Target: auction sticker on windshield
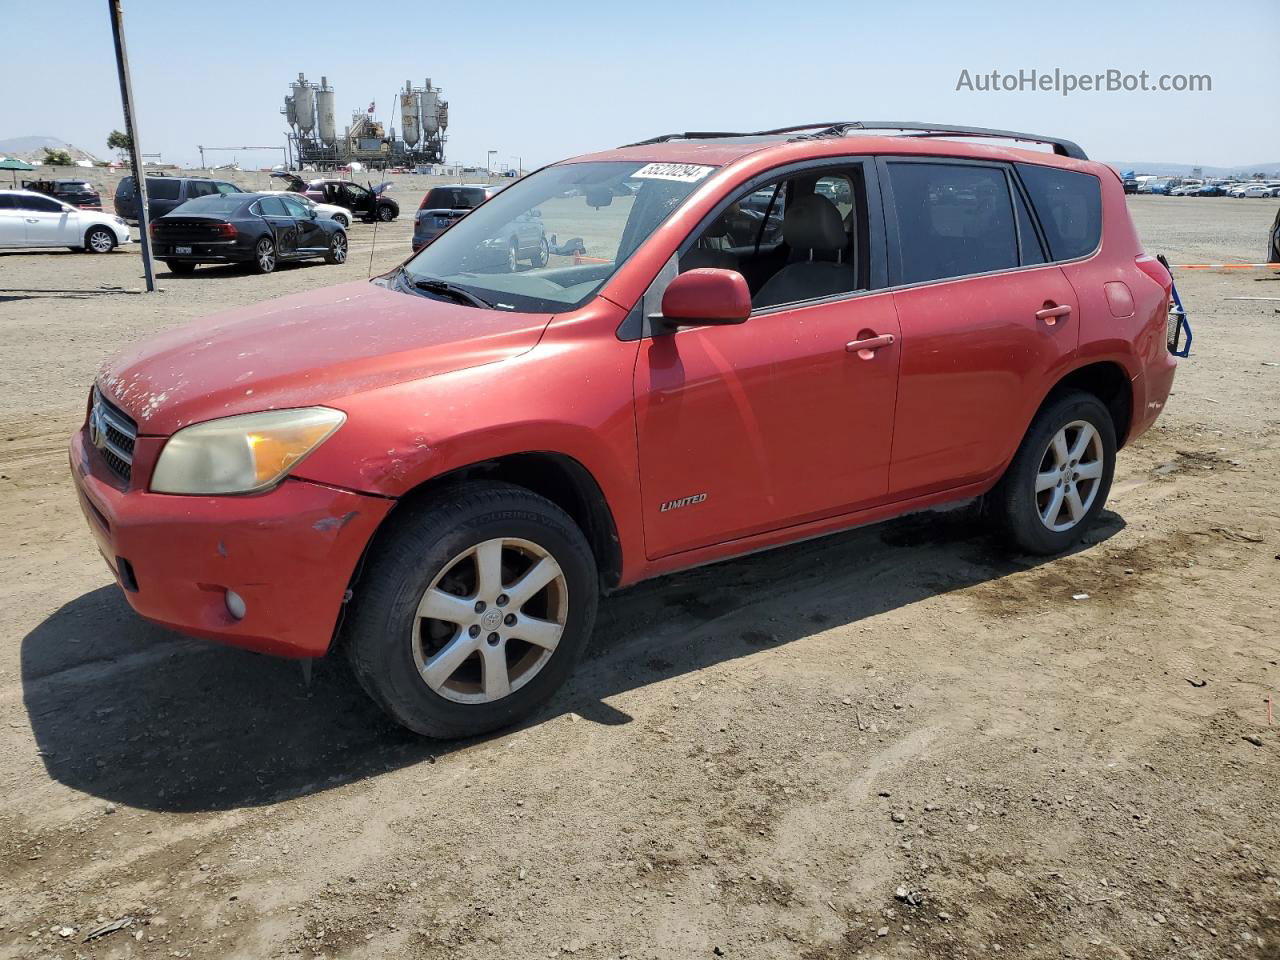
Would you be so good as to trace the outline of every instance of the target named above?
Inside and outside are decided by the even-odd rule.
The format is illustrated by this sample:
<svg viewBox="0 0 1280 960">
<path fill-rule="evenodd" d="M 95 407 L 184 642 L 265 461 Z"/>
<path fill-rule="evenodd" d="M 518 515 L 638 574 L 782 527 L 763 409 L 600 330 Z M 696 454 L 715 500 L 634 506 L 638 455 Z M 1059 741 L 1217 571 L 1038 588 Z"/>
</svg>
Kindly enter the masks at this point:
<svg viewBox="0 0 1280 960">
<path fill-rule="evenodd" d="M 693 164 L 669 163 L 654 162 L 648 164 L 631 174 L 631 178 L 642 179 L 657 179 L 693 183 L 704 178 L 716 168 L 712 166 Z"/>
</svg>

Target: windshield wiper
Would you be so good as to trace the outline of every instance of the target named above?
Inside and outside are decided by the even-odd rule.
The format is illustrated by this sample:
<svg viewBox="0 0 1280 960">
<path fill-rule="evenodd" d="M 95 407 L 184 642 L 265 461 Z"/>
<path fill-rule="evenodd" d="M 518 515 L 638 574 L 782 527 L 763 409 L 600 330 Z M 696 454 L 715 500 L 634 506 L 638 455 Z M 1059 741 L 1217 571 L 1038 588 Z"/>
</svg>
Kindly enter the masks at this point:
<svg viewBox="0 0 1280 960">
<path fill-rule="evenodd" d="M 458 302 L 476 307 L 494 309 L 493 304 L 463 288 L 443 280 L 429 279 L 409 280 L 410 285 L 416 289 L 451 298 Z"/>
</svg>

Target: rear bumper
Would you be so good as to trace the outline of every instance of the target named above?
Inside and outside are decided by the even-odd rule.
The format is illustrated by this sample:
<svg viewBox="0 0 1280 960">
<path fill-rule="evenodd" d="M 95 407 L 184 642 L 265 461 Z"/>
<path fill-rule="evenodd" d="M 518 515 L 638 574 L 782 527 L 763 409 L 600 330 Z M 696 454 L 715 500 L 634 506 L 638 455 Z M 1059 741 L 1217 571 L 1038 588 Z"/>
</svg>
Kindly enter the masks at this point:
<svg viewBox="0 0 1280 960">
<path fill-rule="evenodd" d="M 153 244 L 153 255 L 158 258 L 169 260 L 188 260 L 200 262 L 213 262 L 217 261 L 236 262 L 252 260 L 254 255 L 252 249 L 243 247 L 235 240 L 208 243 L 155 240 Z M 175 251 L 180 247 L 189 248 L 191 252 L 180 254 Z"/>
<path fill-rule="evenodd" d="M 1169 397 L 1177 368 L 1177 360 L 1165 351 L 1160 360 L 1150 365 L 1132 381 L 1133 407 L 1130 430 L 1125 442 L 1132 442 L 1148 430 L 1163 411 Z"/>
<path fill-rule="evenodd" d="M 376 528 L 394 502 L 291 478 L 265 494 L 237 497 L 171 496 L 117 488 L 87 448 L 83 429 L 71 439 L 70 463 L 77 494 L 92 535 L 134 610 L 144 618 L 181 632 L 277 656 L 312 657 L 323 655 L 330 646 L 353 571 Z M 246 613 L 240 620 L 230 615 L 225 591 L 234 590 L 244 601 Z"/>
</svg>

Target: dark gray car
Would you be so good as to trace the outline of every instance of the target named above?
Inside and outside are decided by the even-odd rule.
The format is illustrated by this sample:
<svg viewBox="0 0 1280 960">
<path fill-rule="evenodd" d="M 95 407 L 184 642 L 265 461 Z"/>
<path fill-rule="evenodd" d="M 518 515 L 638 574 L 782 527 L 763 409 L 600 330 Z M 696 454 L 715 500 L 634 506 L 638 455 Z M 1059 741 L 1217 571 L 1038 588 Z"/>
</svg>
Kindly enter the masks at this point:
<svg viewBox="0 0 1280 960">
<path fill-rule="evenodd" d="M 182 203 L 203 196 L 244 193 L 242 189 L 232 183 L 205 178 L 185 177 L 148 176 L 146 180 L 150 219 L 155 220 L 171 212 Z M 138 222 L 138 208 L 134 178 L 129 176 L 123 178 L 118 184 L 114 199 L 115 214 L 131 222 Z"/>
</svg>

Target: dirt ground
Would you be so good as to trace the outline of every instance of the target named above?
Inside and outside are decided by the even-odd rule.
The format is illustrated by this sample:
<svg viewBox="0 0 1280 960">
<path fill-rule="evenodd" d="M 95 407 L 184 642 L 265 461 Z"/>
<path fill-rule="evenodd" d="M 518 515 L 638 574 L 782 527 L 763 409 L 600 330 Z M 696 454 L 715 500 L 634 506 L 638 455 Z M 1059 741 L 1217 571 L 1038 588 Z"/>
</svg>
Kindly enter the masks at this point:
<svg viewBox="0 0 1280 960">
<path fill-rule="evenodd" d="M 1083 549 L 1048 562 L 1003 554 L 968 510 L 914 517 L 655 581 L 605 600 L 589 661 L 547 710 L 523 728 L 476 742 L 420 742 L 385 721 L 336 661 L 319 661 L 308 688 L 297 665 L 177 637 L 133 617 L 94 548 L 69 483 L 65 449 L 100 361 L 122 343 L 217 309 L 368 274 L 393 264 L 408 251 L 409 220 L 354 228 L 348 264 L 291 267 L 264 278 L 225 267 L 160 278 L 163 294 L 140 295 L 138 254 L 0 254 L 0 957 L 682 958 L 1280 958 L 1280 727 L 1269 724 L 1269 700 L 1280 688 L 1280 304 L 1228 297 L 1280 297 L 1280 281 L 1269 273 L 1178 272 L 1197 338 L 1159 426 L 1121 455 L 1109 512 Z M 1133 197 L 1130 204 L 1148 248 L 1178 262 L 1257 261 L 1276 201 Z M 87 942 L 96 927 L 128 923 Z"/>
</svg>

